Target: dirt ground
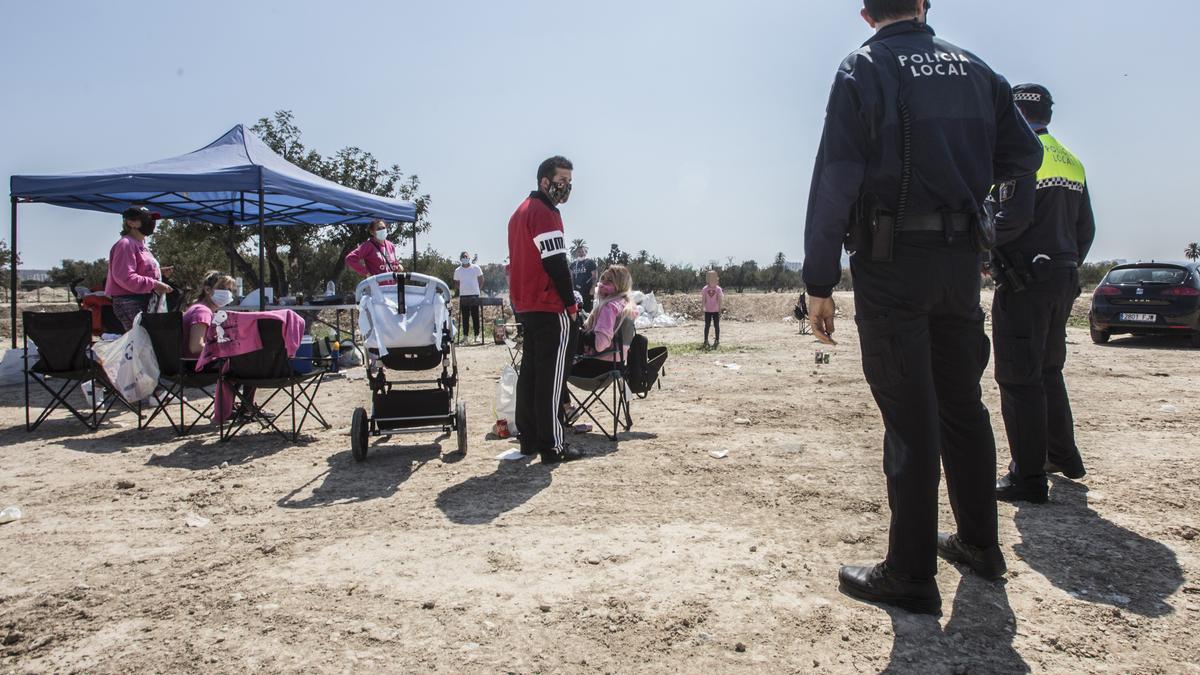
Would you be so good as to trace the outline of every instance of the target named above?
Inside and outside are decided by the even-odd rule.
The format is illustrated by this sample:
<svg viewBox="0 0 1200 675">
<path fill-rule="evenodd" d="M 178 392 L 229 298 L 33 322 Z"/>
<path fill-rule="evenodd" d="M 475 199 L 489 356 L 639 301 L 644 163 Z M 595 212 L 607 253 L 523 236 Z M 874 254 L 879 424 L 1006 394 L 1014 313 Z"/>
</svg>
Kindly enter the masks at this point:
<svg viewBox="0 0 1200 675">
<path fill-rule="evenodd" d="M 885 550 L 888 515 L 881 465 L 882 424 L 863 380 L 849 296 L 839 295 L 844 314 L 830 365 L 814 365 L 815 341 L 783 321 L 792 297 L 735 298 L 755 322 L 725 322 L 721 353 L 699 353 L 700 325 L 649 331 L 649 338 L 674 348 L 661 389 L 634 405 L 635 427 L 615 445 L 592 433 L 572 437 L 589 459 L 552 468 L 534 462 L 497 462 L 509 441 L 488 439 L 495 380 L 508 355 L 496 345 L 459 349 L 471 447 L 464 458 L 435 433 L 378 441 L 365 465 L 351 459 L 348 436 L 351 410 L 369 399 L 365 382 L 336 378 L 323 385 L 318 401 L 334 426 L 294 445 L 262 433 L 220 444 L 208 430 L 179 440 L 164 423 L 141 432 L 128 412 L 92 435 L 60 416 L 32 434 L 24 432 L 21 387 L 0 389 L 0 506 L 21 505 L 25 517 L 0 529 L 0 672 L 414 672 L 1200 672 L 1200 467 L 1197 463 L 1200 402 L 1195 353 L 1182 341 L 1126 338 L 1095 347 L 1082 328 L 1071 328 L 1068 376 L 1088 477 L 1079 482 L 1055 480 L 1046 506 L 1000 506 L 1001 539 L 1011 569 L 1004 583 L 988 583 L 939 562 L 944 617 L 919 617 L 849 600 L 835 588 L 839 564 L 876 562 Z M 1008 453 L 990 368 L 984 382 L 1002 459 Z M 210 521 L 204 528 L 186 524 L 192 514 Z M 942 525 L 953 523 L 943 492 Z"/>
</svg>

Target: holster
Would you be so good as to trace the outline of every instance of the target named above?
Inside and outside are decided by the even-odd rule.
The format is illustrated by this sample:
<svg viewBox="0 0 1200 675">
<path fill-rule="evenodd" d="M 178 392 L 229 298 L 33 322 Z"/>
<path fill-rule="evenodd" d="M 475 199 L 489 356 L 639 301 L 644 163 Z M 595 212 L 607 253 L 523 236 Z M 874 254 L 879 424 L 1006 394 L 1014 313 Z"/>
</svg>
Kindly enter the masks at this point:
<svg viewBox="0 0 1200 675">
<path fill-rule="evenodd" d="M 849 225 L 845 242 L 845 248 L 848 253 L 857 255 L 868 254 L 870 259 L 875 262 L 890 262 L 893 257 L 894 233 L 894 221 L 889 220 L 886 224 L 881 222 L 880 215 L 883 211 L 879 199 L 873 194 L 868 193 L 862 196 L 852 208 L 849 220 Z"/>
<path fill-rule="evenodd" d="M 988 267 L 990 275 L 998 288 L 1002 288 L 1014 292 L 1023 292 L 1027 287 L 1030 280 L 1028 271 L 1018 267 L 1012 258 L 999 248 L 992 248 L 991 253 L 991 259 Z"/>
</svg>

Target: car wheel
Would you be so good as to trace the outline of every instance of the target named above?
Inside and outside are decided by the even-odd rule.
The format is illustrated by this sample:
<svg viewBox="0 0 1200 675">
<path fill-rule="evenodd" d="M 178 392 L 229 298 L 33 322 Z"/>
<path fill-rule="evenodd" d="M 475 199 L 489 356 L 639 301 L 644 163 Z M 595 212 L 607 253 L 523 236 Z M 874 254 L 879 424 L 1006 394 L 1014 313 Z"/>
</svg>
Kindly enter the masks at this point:
<svg viewBox="0 0 1200 675">
<path fill-rule="evenodd" d="M 1110 337 L 1110 333 L 1107 331 L 1091 328 L 1089 333 L 1094 344 L 1105 344 L 1109 342 Z"/>
</svg>

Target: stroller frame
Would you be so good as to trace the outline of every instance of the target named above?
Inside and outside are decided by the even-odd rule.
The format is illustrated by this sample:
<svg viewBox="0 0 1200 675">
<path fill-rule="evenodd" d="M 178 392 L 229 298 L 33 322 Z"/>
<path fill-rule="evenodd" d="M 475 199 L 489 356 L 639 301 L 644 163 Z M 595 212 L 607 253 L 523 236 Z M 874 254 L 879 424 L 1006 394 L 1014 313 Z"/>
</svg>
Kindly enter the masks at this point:
<svg viewBox="0 0 1200 675">
<path fill-rule="evenodd" d="M 394 281 L 400 313 L 406 314 L 405 288 L 412 282 L 423 283 L 427 294 L 431 285 L 434 293 L 445 306 L 446 312 L 439 335 L 440 345 L 410 349 L 388 349 L 383 357 L 366 343 L 370 335 L 363 336 L 367 354 L 368 383 L 372 396 L 370 414 L 364 406 L 354 409 L 351 427 L 351 449 L 355 461 L 366 461 L 371 437 L 425 432 L 435 428 L 445 434 L 456 432 L 458 453 L 463 454 L 467 452 L 466 403 L 459 401 L 457 393 L 458 371 L 451 303 L 452 294 L 447 284 L 436 277 L 414 273 L 389 273 L 374 276 L 361 282 L 356 289 L 356 300 L 360 302 L 374 287 L 386 292 L 393 287 L 376 285 L 381 281 Z M 440 366 L 442 371 L 436 379 L 411 380 L 389 379 L 386 373 L 388 369 L 403 371 L 430 370 Z M 363 312 L 369 322 L 375 321 L 369 312 Z"/>
</svg>

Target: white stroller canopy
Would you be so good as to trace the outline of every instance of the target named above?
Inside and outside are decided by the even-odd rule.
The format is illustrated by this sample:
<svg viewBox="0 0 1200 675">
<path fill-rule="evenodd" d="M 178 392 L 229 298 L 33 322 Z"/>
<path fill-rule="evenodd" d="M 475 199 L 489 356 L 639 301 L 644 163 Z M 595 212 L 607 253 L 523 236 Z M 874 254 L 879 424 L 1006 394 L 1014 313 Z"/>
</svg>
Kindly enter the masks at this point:
<svg viewBox="0 0 1200 675">
<path fill-rule="evenodd" d="M 405 312 L 400 311 L 398 300 L 399 286 L 379 284 L 395 278 L 390 274 L 382 274 L 365 279 L 355 288 L 359 307 L 359 330 L 363 334 L 366 348 L 377 350 L 380 356 L 386 355 L 388 351 L 432 347 L 440 351 L 442 347 L 442 332 L 444 327 L 449 327 L 451 332 L 450 340 L 454 339 L 454 329 L 448 306 L 451 295 L 446 283 L 437 278 L 419 274 L 409 274 L 404 288 Z"/>
</svg>

